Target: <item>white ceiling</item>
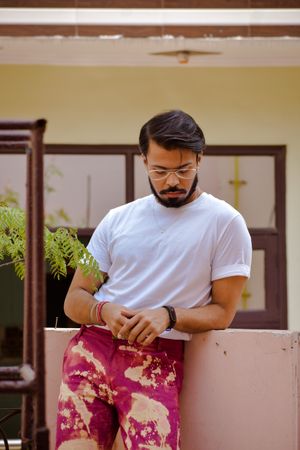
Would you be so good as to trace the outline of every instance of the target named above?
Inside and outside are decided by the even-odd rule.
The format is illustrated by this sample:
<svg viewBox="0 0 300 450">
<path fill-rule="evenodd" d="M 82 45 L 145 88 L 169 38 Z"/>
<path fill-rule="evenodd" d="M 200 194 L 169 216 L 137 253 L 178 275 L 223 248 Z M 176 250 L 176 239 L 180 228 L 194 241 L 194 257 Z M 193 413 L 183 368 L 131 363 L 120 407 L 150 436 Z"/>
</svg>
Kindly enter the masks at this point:
<svg viewBox="0 0 300 450">
<path fill-rule="evenodd" d="M 231 38 L 189 38 L 168 36 L 160 37 L 136 38 L 124 38 L 122 36 L 70 37 L 54 36 L 52 37 L 0 37 L 0 64 L 27 64 L 50 65 L 95 66 L 179 66 L 176 56 L 160 56 L 150 54 L 158 52 L 189 50 L 193 51 L 218 52 L 214 55 L 195 55 L 191 56 L 187 66 L 196 67 L 208 66 L 213 67 L 240 66 L 300 66 L 300 38 L 285 37 L 281 38 L 243 38 L 239 37 Z"/>
</svg>

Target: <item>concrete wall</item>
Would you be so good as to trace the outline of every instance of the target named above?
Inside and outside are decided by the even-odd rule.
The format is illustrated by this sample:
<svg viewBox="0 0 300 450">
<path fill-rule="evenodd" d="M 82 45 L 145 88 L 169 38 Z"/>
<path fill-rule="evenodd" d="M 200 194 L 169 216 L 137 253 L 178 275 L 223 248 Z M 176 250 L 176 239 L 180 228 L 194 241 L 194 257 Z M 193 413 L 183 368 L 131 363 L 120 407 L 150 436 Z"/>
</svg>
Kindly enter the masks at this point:
<svg viewBox="0 0 300 450">
<path fill-rule="evenodd" d="M 299 201 L 300 139 L 299 130 L 300 108 L 300 68 L 139 68 L 16 66 L 0 66 L 0 117 L 27 118 L 46 117 L 49 122 L 46 137 L 47 143 L 136 143 L 140 126 L 152 115 L 162 110 L 179 107 L 191 113 L 203 128 L 209 144 L 287 144 L 287 241 L 288 275 L 288 317 L 290 329 L 300 329 L 300 304 L 298 300 L 300 289 L 300 243 L 299 236 L 300 222 Z"/>
<path fill-rule="evenodd" d="M 181 399 L 182 429 L 182 450 L 300 450 L 300 333 L 283 331 L 227 330 L 196 334 L 186 346 L 185 363 L 185 375 Z M 51 450 L 54 450 L 54 441 L 57 400 L 61 374 L 61 366 L 64 349 L 75 331 L 70 329 L 46 329 L 46 367 L 47 421 L 51 431 Z M 122 443 L 119 438 L 115 444 L 114 450 L 124 450 Z"/>
</svg>

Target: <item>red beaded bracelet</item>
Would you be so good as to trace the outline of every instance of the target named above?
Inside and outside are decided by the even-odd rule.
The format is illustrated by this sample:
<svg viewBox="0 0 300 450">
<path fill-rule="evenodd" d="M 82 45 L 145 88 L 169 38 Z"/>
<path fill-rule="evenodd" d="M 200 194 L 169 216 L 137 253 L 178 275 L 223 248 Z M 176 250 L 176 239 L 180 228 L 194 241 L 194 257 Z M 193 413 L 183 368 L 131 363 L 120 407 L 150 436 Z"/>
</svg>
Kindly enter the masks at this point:
<svg viewBox="0 0 300 450">
<path fill-rule="evenodd" d="M 99 302 L 96 307 L 96 319 L 98 324 L 101 325 L 106 325 L 105 321 L 102 319 L 101 314 L 102 306 L 103 308 L 104 304 L 109 303 L 108 301 L 101 301 L 103 302 Z"/>
</svg>

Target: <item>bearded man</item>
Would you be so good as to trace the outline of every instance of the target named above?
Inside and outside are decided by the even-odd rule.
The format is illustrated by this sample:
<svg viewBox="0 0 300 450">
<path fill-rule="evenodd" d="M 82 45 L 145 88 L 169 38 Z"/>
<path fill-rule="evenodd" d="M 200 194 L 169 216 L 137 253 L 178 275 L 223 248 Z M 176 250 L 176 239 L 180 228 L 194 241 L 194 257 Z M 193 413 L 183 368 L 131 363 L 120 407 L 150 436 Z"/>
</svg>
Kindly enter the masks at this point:
<svg viewBox="0 0 300 450">
<path fill-rule="evenodd" d="M 180 110 L 173 110 L 154 116 L 141 128 L 139 140 L 140 151 L 153 194 L 111 210 L 98 225 L 87 247 L 97 261 L 105 282 L 101 283 L 90 277 L 85 277 L 80 269 L 76 271 L 65 300 L 65 312 L 74 321 L 82 325 L 80 330 L 70 343 L 64 356 L 63 375 L 59 403 L 56 449 L 64 450 L 111 449 L 119 426 L 126 449 L 156 449 L 175 450 L 180 448 L 180 426 L 179 399 L 183 378 L 184 342 L 190 340 L 193 333 L 227 328 L 233 320 L 251 266 L 251 240 L 244 220 L 238 211 L 225 202 L 203 191 L 198 184 L 198 172 L 205 144 L 203 131 L 191 116 Z"/>
</svg>

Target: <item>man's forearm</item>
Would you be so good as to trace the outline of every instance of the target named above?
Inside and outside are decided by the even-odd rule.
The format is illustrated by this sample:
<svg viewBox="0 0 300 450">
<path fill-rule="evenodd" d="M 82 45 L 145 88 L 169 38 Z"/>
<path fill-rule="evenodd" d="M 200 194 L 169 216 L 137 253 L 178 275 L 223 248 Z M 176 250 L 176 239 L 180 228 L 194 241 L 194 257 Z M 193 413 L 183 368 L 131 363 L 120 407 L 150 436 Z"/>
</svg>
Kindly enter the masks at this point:
<svg viewBox="0 0 300 450">
<path fill-rule="evenodd" d="M 64 307 L 64 312 L 70 319 L 79 324 L 89 324 L 93 323 L 90 316 L 91 309 L 95 303 L 98 303 L 91 294 L 85 290 L 80 288 L 77 288 L 68 293 L 65 300 Z"/>
<path fill-rule="evenodd" d="M 174 328 L 179 331 L 191 333 L 194 333 L 220 329 L 224 329 L 228 327 L 233 319 L 234 313 L 229 314 L 226 310 L 219 305 L 210 303 L 211 304 L 200 307 L 188 309 L 182 308 L 175 308 L 176 313 L 177 317 L 177 321 Z"/>
</svg>

